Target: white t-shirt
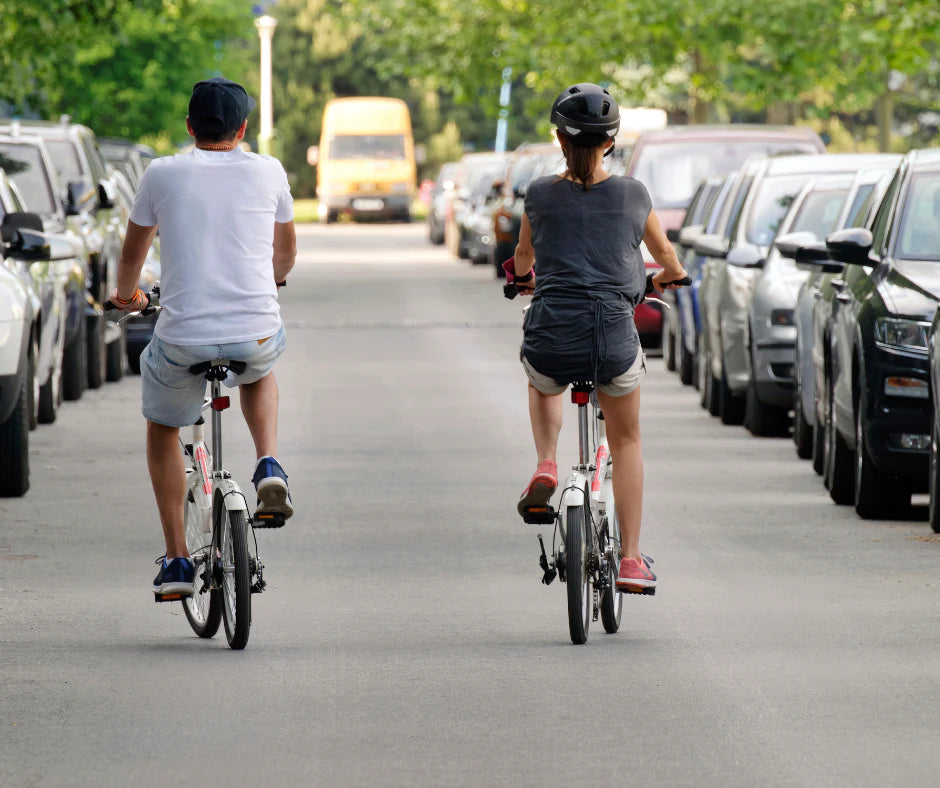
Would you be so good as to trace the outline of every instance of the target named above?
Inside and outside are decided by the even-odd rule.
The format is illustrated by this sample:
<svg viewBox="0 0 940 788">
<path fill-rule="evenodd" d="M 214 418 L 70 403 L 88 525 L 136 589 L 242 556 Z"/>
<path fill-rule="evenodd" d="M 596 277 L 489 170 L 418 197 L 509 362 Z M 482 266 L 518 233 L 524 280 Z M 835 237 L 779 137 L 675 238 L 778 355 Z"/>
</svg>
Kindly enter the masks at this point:
<svg viewBox="0 0 940 788">
<path fill-rule="evenodd" d="M 145 172 L 129 219 L 140 226 L 159 226 L 161 267 L 159 300 L 163 308 L 154 331 L 160 339 L 173 344 L 192 345 L 241 342 L 269 337 L 279 330 L 281 321 L 273 270 L 273 239 L 275 222 L 284 223 L 293 220 L 293 203 L 284 169 L 277 159 L 242 151 L 220 152 L 194 149 L 190 152 L 153 160 Z"/>
</svg>

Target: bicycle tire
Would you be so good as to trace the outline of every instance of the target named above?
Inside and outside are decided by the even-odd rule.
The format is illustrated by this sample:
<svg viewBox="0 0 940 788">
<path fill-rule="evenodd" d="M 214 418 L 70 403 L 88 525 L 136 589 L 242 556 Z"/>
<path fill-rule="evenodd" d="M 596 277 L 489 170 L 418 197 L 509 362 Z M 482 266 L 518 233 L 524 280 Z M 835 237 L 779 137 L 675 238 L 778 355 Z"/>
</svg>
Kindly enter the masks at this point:
<svg viewBox="0 0 940 788">
<path fill-rule="evenodd" d="M 623 604 L 623 594 L 617 591 L 616 582 L 619 566 L 620 541 L 619 536 L 619 522 L 614 511 L 613 518 L 605 523 L 605 528 L 601 533 L 606 535 L 607 544 L 601 546 L 606 549 L 609 545 L 612 555 L 612 559 L 608 565 L 608 585 L 604 590 L 601 597 L 600 608 L 602 623 L 606 633 L 613 634 L 619 630 L 622 618 Z"/>
<path fill-rule="evenodd" d="M 249 555 L 247 540 L 247 520 L 244 512 L 240 510 L 226 511 L 220 499 L 215 505 L 222 509 L 222 516 L 218 518 L 221 529 L 219 543 L 221 547 L 222 569 L 222 615 L 228 644 L 232 649 L 241 650 L 247 645 L 251 620 L 251 597 Z"/>
<path fill-rule="evenodd" d="M 208 535 L 202 531 L 198 508 L 188 495 L 184 502 L 184 524 L 187 547 L 192 557 L 202 554 L 206 560 L 196 567 L 195 591 L 193 596 L 181 600 L 185 615 L 195 634 L 201 638 L 212 638 L 217 632 L 221 623 L 222 609 L 221 591 L 217 588 L 206 588 L 207 583 L 211 584 L 211 545 L 204 544 Z"/>
<path fill-rule="evenodd" d="M 566 575 L 569 629 L 571 639 L 574 644 L 584 644 L 587 640 L 592 611 L 592 600 L 587 561 L 589 553 L 585 512 L 583 506 L 567 506 L 565 547 L 566 557 Z"/>
</svg>

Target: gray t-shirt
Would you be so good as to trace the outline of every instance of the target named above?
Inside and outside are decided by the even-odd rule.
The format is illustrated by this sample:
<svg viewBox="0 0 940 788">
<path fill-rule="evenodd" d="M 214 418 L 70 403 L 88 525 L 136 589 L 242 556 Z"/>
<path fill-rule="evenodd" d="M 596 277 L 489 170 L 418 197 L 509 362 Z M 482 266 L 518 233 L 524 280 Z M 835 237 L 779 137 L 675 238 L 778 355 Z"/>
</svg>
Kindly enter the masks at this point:
<svg viewBox="0 0 940 788">
<path fill-rule="evenodd" d="M 525 198 L 525 211 L 531 225 L 537 278 L 532 306 L 525 318 L 522 352 L 535 369 L 563 384 L 578 381 L 607 382 L 630 368 L 639 350 L 639 340 L 633 319 L 633 310 L 644 294 L 646 272 L 640 248 L 652 202 L 644 185 L 632 178 L 614 175 L 588 188 L 552 175 L 531 182 Z"/>
</svg>

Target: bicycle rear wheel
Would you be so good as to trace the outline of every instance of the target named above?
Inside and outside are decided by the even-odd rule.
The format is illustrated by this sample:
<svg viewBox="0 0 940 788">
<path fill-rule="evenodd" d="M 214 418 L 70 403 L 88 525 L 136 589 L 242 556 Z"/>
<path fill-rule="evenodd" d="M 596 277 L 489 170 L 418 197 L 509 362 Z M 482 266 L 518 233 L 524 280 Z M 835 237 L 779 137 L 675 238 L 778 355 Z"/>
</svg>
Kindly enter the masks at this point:
<svg viewBox="0 0 940 788">
<path fill-rule="evenodd" d="M 244 512 L 239 510 L 226 511 L 220 501 L 216 504 L 221 516 L 217 518 L 221 529 L 221 562 L 222 576 L 221 580 L 222 614 L 228 644 L 233 649 L 243 649 L 248 641 L 251 618 L 251 597 L 249 555 L 247 540 L 247 520 Z"/>
<path fill-rule="evenodd" d="M 201 638 L 211 638 L 216 634 L 221 623 L 222 609 L 221 592 L 217 589 L 211 589 L 211 554 L 210 533 L 203 532 L 201 512 L 189 493 L 184 503 L 184 523 L 187 547 L 196 568 L 195 590 L 193 595 L 181 601 L 186 617 L 195 633 Z"/>
<path fill-rule="evenodd" d="M 585 514 L 585 506 L 567 506 L 565 549 L 566 559 L 568 615 L 570 636 L 573 644 L 582 644 L 586 642 L 592 613 L 592 601 L 588 563 L 591 542 Z"/>
<path fill-rule="evenodd" d="M 616 633 L 619 629 L 622 617 L 623 601 L 623 596 L 616 588 L 616 579 L 619 567 L 620 540 L 619 531 L 619 522 L 614 510 L 611 518 L 606 521 L 601 533 L 605 538 L 606 544 L 602 545 L 610 554 L 610 559 L 607 566 L 608 584 L 601 595 L 601 617 L 604 628 L 607 633 Z"/>
</svg>

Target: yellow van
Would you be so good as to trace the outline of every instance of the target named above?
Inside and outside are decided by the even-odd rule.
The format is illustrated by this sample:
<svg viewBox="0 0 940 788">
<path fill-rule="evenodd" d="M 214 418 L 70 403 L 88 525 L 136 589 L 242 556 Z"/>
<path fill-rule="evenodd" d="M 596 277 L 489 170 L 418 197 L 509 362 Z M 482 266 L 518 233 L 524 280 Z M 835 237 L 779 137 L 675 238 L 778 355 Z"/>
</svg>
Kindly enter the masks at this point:
<svg viewBox="0 0 940 788">
<path fill-rule="evenodd" d="M 379 97 L 356 97 L 330 100 L 325 106 L 319 147 L 308 152 L 308 162 L 317 165 L 317 192 L 321 222 L 330 223 L 336 221 L 341 211 L 349 213 L 353 218 L 379 217 L 410 221 L 412 202 L 416 194 L 416 160 L 409 112 L 405 103 L 399 99 Z"/>
</svg>

